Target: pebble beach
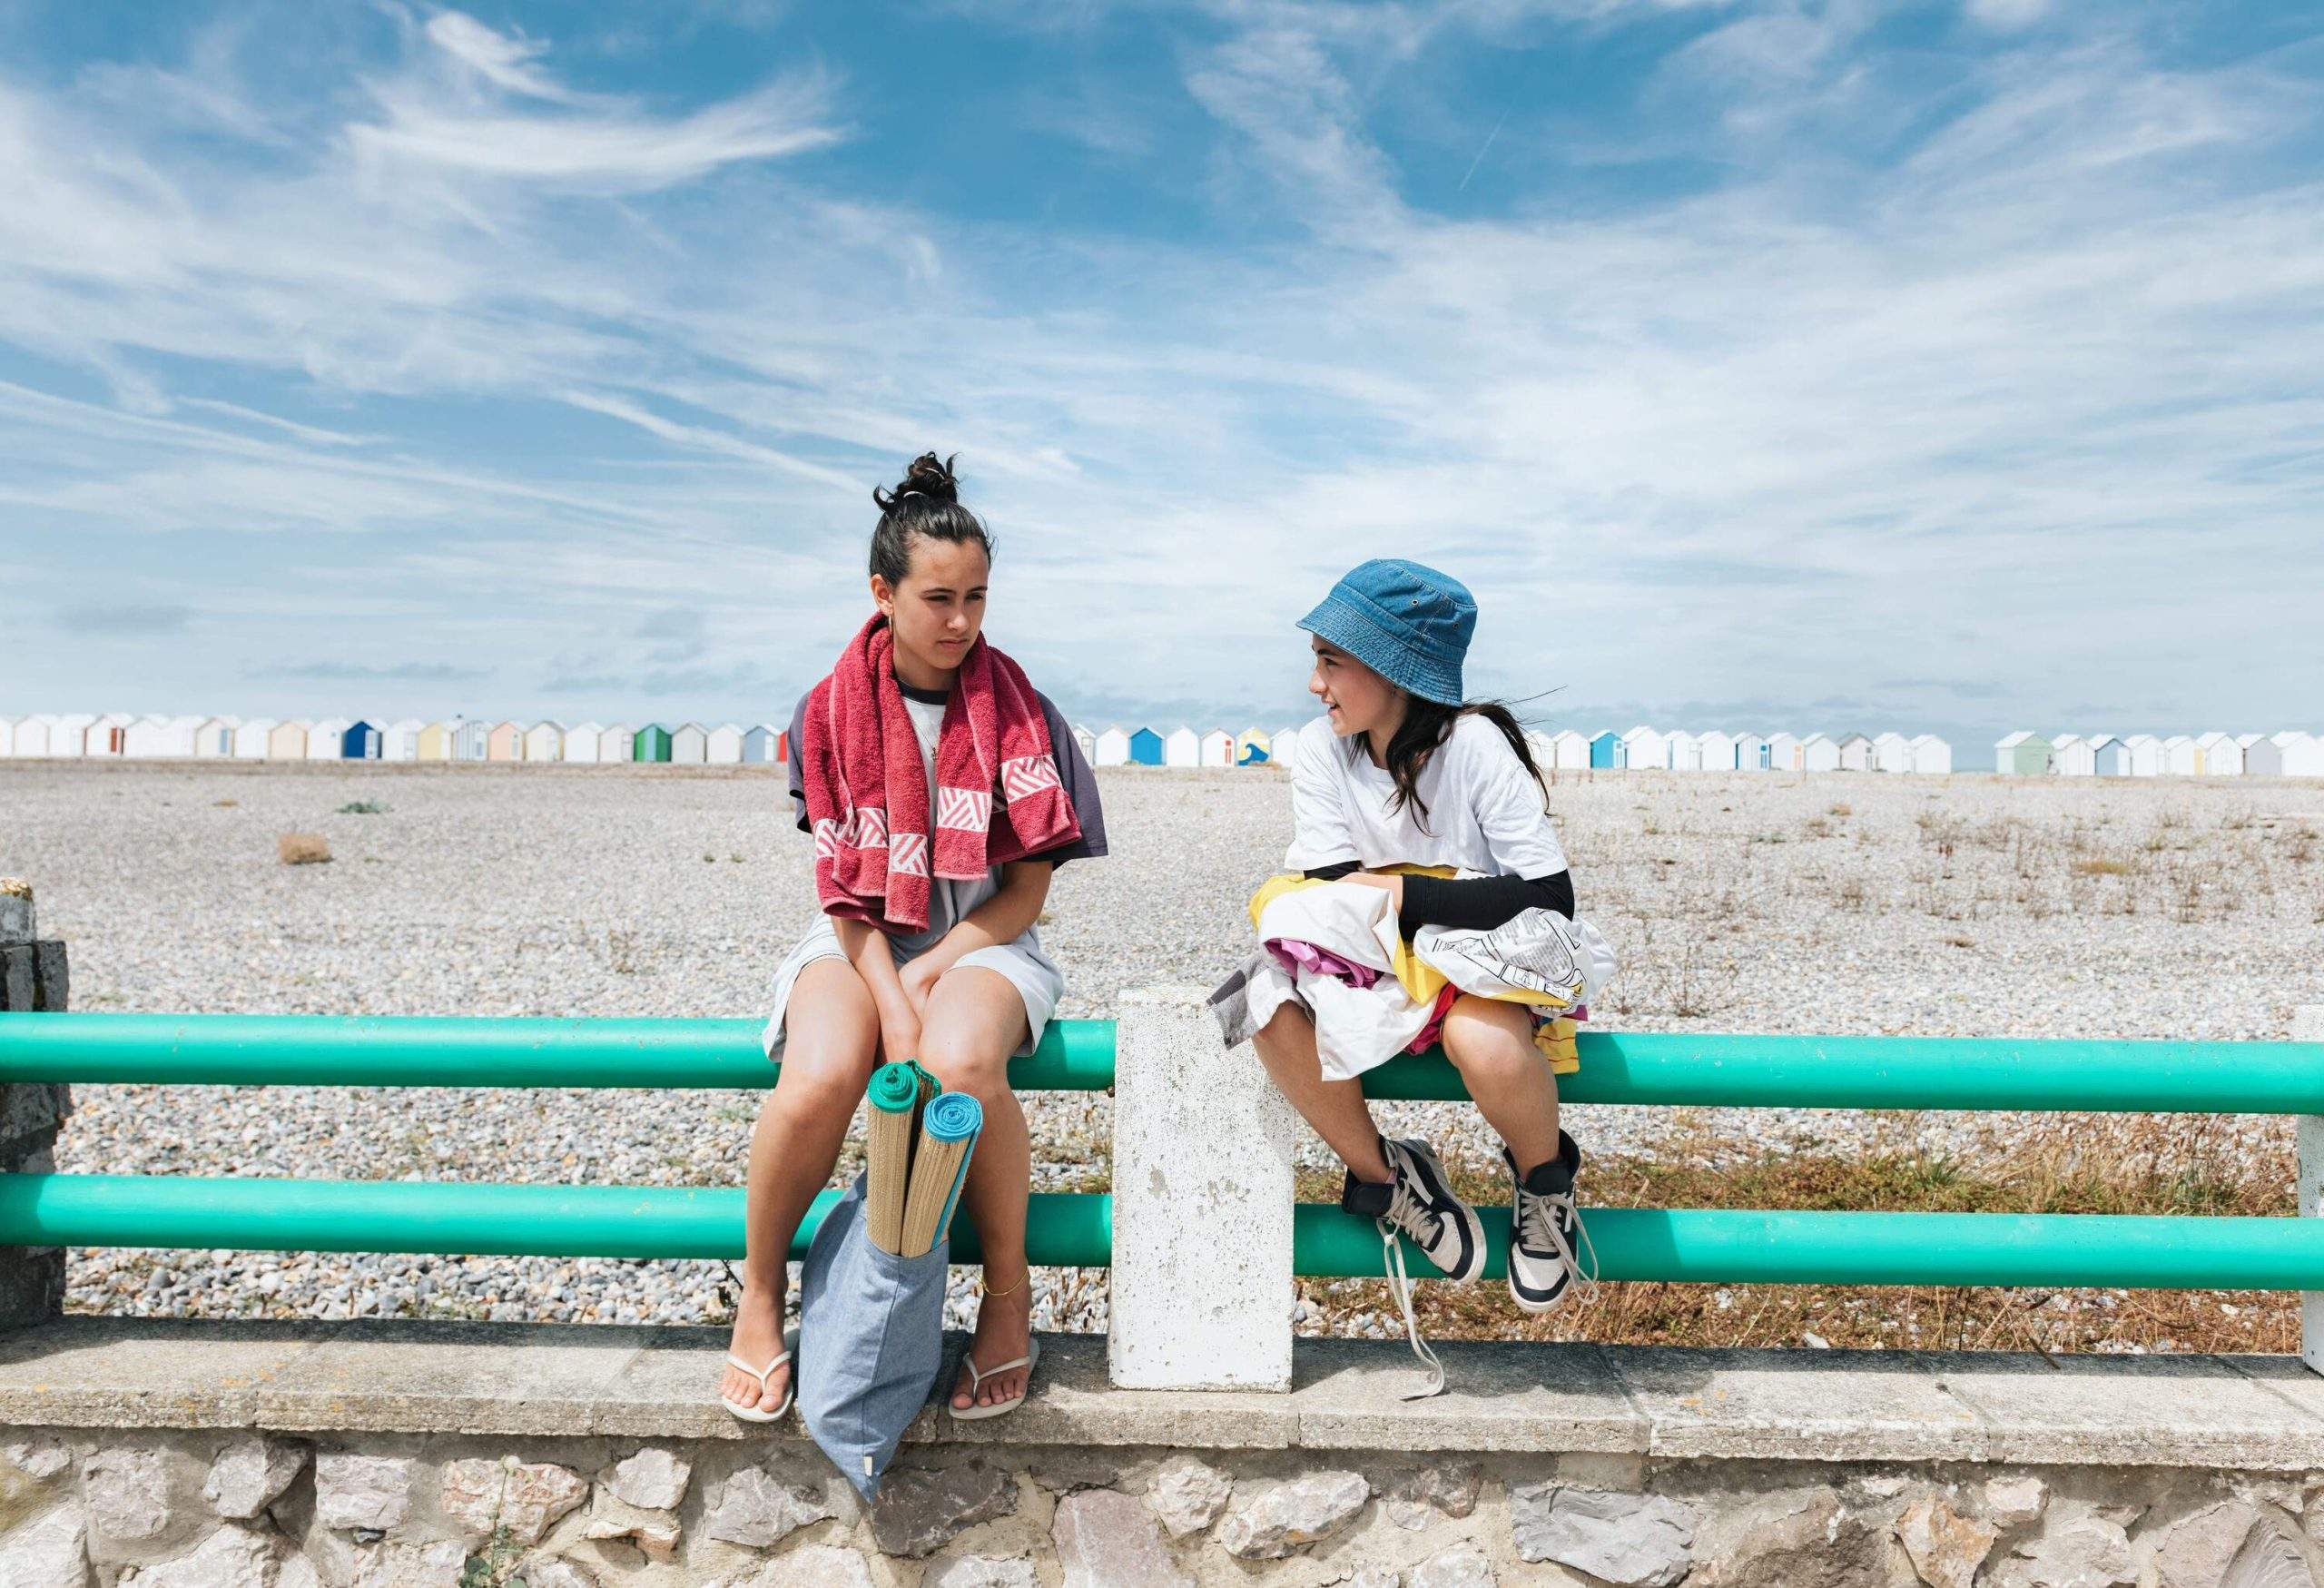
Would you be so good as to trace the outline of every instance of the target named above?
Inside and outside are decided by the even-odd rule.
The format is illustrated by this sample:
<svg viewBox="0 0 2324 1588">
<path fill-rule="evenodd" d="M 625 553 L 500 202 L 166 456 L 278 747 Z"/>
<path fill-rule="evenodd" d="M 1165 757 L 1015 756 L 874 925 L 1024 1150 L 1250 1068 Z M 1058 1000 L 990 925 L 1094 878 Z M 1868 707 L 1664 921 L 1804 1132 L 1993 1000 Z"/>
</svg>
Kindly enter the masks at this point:
<svg viewBox="0 0 2324 1588">
<path fill-rule="evenodd" d="M 34 883 L 43 932 L 71 943 L 76 1009 L 96 1011 L 736 1017 L 763 1014 L 773 967 L 813 918 L 811 843 L 793 827 L 779 776 L 758 768 L 0 763 L 0 873 Z M 2324 784 L 2270 780 L 2093 780 L 1566 773 L 1551 793 L 1587 914 L 1615 944 L 1623 969 L 1593 1016 L 1604 1028 L 1826 1033 L 2283 1039 L 2297 1005 L 2324 1001 Z M 759 1093 L 82 1086 L 55 1151 L 62 1171 L 739 1186 Z M 1113 853 L 1058 873 L 1041 934 L 1069 979 L 1061 1017 L 1105 1017 L 1125 987 L 1218 980 L 1247 940 L 1244 899 L 1279 862 L 1289 831 L 1287 782 L 1270 769 L 1195 772 L 1119 769 L 1100 774 Z M 78 1249 L 70 1255 L 69 1310 L 141 1315 L 718 1322 L 724 1317 L 718 1263 Z M 1685 1119 L 1689 1139 L 1757 1151 L 1905 1136 L 1965 1154 L 1994 1150 L 2007 1119 L 1758 1110 Z M 1029 1097 L 1039 1187 L 1103 1185 L 1109 1124 L 1104 1096 Z M 1679 1125 L 1666 1110 L 1575 1105 L 1566 1123 L 1589 1154 L 1651 1155 Z M 1465 1106 L 1408 1103 L 1381 1110 L 1391 1130 L 1431 1136 L 1449 1158 L 1490 1161 L 1493 1140 Z M 1103 1329 L 1103 1274 L 1038 1270 L 1037 1327 Z M 294 831 L 327 838 L 329 864 L 280 864 L 276 840 Z M 2237 1120 L 2237 1139 L 2280 1151 L 2289 1120 Z M 954 1322 L 970 1316 L 970 1274 L 955 1270 Z"/>
</svg>

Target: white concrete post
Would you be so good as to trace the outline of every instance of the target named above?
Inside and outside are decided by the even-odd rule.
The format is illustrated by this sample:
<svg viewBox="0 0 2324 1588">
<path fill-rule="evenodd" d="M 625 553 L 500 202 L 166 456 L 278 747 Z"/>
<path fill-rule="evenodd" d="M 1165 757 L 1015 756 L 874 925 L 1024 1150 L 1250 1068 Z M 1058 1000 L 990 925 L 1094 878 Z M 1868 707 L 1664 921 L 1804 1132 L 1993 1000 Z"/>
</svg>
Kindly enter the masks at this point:
<svg viewBox="0 0 2324 1588">
<path fill-rule="evenodd" d="M 2324 1218 L 2324 1115 L 2302 1115 L 2297 1119 L 2298 1182 L 2297 1210 L 2301 1217 Z M 2324 1374 L 2324 1290 L 2302 1293 L 2302 1358 L 2312 1370 Z M 2324 1042 L 2324 1005 L 2309 1005 L 2295 1010 L 2292 1035 L 2295 1041 Z"/>
<path fill-rule="evenodd" d="M 1287 1391 L 1291 1386 L 1295 1115 L 1248 1047 L 1226 1050 L 1200 988 L 1166 987 L 1127 991 L 1118 1010 L 1112 1168 L 1113 1240 L 1110 1277 L 1109 1369 L 1115 1386 L 1137 1389 Z"/>
</svg>

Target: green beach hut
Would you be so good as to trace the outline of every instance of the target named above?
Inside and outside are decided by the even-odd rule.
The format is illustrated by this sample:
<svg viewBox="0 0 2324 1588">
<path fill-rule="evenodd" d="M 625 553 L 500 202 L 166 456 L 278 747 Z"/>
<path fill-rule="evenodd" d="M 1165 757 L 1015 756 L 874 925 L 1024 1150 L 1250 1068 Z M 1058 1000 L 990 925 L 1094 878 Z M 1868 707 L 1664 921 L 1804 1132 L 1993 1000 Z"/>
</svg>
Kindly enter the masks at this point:
<svg viewBox="0 0 2324 1588">
<path fill-rule="evenodd" d="M 633 742 L 633 756 L 635 763 L 669 763 L 672 759 L 672 735 L 669 729 L 658 725 L 645 725 L 636 729 Z"/>
</svg>

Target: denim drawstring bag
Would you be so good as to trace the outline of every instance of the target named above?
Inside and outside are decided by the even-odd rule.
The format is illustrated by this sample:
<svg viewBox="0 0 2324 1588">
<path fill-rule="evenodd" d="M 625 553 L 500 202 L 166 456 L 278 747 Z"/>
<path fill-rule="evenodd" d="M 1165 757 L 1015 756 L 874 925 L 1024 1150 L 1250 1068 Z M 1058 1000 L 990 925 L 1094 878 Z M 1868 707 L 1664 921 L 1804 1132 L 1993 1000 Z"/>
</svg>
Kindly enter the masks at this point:
<svg viewBox="0 0 2324 1588">
<path fill-rule="evenodd" d="M 797 1407 L 808 1432 L 864 1502 L 872 1499 L 907 1426 L 926 1404 L 940 1366 L 949 1240 L 940 1235 L 928 1252 L 910 1258 L 882 1249 L 871 1238 L 866 1213 L 866 1177 L 861 1174 L 817 1228 L 802 1266 Z"/>
</svg>

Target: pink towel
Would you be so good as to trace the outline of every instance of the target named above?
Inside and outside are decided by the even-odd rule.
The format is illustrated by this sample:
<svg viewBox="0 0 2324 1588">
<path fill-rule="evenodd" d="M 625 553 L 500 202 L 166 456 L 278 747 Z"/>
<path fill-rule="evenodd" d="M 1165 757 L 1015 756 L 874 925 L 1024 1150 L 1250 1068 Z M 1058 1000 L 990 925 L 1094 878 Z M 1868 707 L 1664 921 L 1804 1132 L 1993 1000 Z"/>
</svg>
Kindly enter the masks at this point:
<svg viewBox="0 0 2324 1588">
<path fill-rule="evenodd" d="M 957 671 L 937 743 L 932 858 L 929 822 L 931 807 L 917 737 L 893 670 L 893 636 L 885 617 L 875 615 L 850 643 L 832 672 L 810 692 L 798 752 L 801 785 L 815 839 L 817 899 L 827 915 L 866 922 L 894 936 L 919 932 L 928 926 L 931 873 L 950 880 L 974 880 L 996 866 L 1078 839 L 1079 822 L 1063 789 L 1039 701 L 1018 665 L 979 637 Z"/>
</svg>

